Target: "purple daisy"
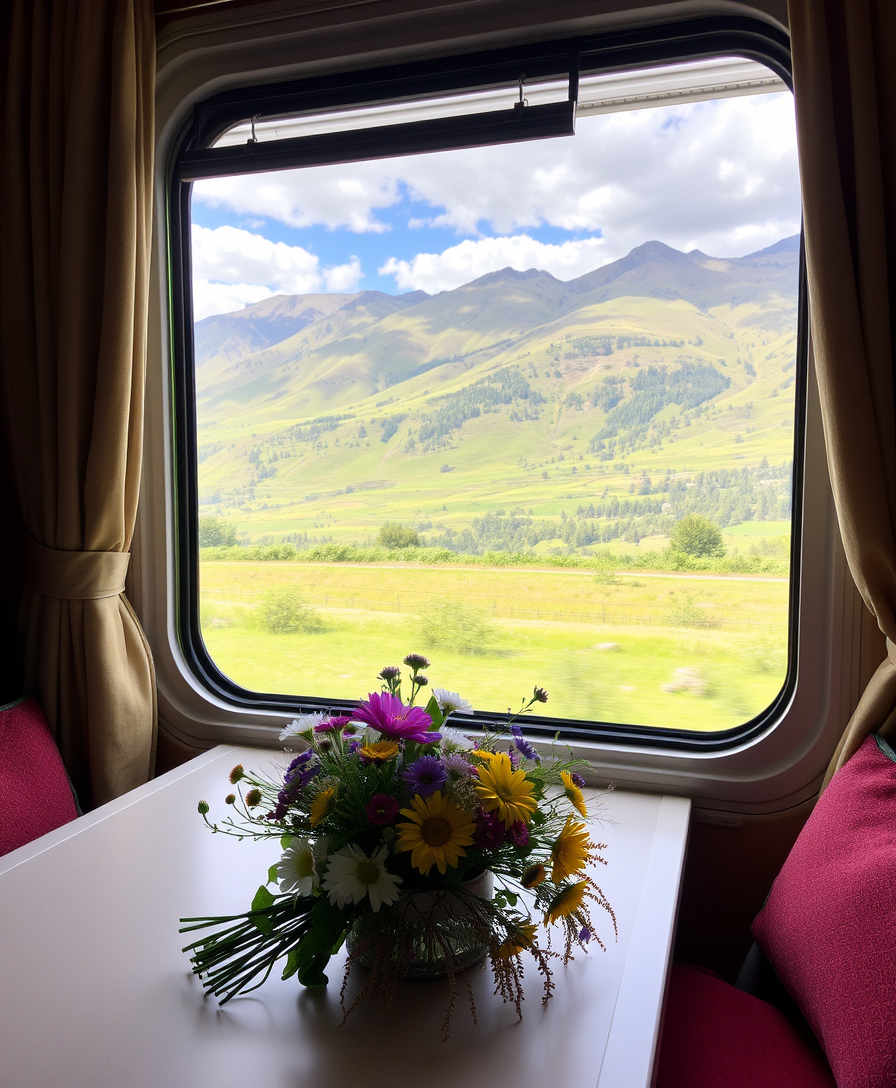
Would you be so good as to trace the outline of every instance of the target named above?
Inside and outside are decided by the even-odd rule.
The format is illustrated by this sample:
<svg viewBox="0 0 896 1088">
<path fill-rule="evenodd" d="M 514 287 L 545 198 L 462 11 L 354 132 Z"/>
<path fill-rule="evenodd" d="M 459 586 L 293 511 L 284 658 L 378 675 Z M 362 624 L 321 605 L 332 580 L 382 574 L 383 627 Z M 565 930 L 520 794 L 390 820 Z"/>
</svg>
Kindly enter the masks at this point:
<svg viewBox="0 0 896 1088">
<path fill-rule="evenodd" d="M 425 744 L 438 742 L 441 738 L 440 733 L 428 731 L 432 725 L 432 717 L 419 707 L 409 707 L 402 703 L 400 699 L 388 692 L 369 694 L 367 701 L 362 703 L 353 716 L 353 720 L 369 725 L 380 732 L 383 736 L 398 740 L 407 740 Z"/>
<path fill-rule="evenodd" d="M 515 747 L 525 758 L 536 761 L 540 760 L 539 754 L 533 746 L 523 738 L 522 731 L 519 725 L 514 724 L 511 728 Z"/>
<path fill-rule="evenodd" d="M 427 797 L 444 787 L 448 778 L 448 772 L 444 764 L 437 757 L 424 754 L 407 767 L 402 776 L 404 781 L 412 792 L 422 797 Z"/>
<path fill-rule="evenodd" d="M 373 796 L 365 806 L 365 812 L 370 823 L 379 826 L 390 824 L 399 813 L 399 802 L 389 795 L 381 793 Z"/>
<path fill-rule="evenodd" d="M 586 783 L 584 777 L 576 772 L 571 772 L 570 776 L 572 781 L 577 787 L 581 788 L 585 787 Z"/>
<path fill-rule="evenodd" d="M 525 823 L 521 821 L 515 821 L 506 831 L 506 837 L 509 842 L 518 847 L 524 847 L 528 845 L 529 839 L 529 834 L 528 829 Z"/>
<path fill-rule="evenodd" d="M 474 843 L 480 849 L 495 849 L 502 844 L 504 837 L 504 827 L 502 822 L 494 813 L 486 812 L 480 812 L 476 818 L 476 830 L 474 836 Z"/>
<path fill-rule="evenodd" d="M 578 937 L 580 943 L 585 944 L 589 942 L 592 936 L 590 928 L 586 926 L 580 930 Z"/>
</svg>

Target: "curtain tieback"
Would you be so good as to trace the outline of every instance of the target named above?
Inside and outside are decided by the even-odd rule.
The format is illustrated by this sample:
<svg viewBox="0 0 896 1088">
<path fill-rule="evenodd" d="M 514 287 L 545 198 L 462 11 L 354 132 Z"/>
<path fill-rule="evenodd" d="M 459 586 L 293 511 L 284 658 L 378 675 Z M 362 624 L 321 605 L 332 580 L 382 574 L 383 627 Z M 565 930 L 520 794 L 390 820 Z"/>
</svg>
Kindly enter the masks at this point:
<svg viewBox="0 0 896 1088">
<path fill-rule="evenodd" d="M 27 552 L 30 581 L 33 587 L 44 595 L 65 600 L 94 600 L 117 596 L 124 592 L 130 552 L 73 551 L 50 548 L 27 536 Z"/>
</svg>

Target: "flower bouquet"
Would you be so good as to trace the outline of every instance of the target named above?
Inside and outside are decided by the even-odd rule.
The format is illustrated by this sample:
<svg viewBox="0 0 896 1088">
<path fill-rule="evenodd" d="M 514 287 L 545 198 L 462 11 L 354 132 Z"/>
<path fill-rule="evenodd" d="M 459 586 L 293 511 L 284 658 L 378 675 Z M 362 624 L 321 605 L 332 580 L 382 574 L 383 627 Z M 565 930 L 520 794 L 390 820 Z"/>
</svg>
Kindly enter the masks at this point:
<svg viewBox="0 0 896 1088">
<path fill-rule="evenodd" d="M 435 687 L 424 706 L 416 705 L 429 686 L 424 656 L 406 656 L 408 698 L 402 698 L 403 672 L 396 666 L 381 670 L 382 691 L 372 693 L 350 714 L 308 714 L 287 726 L 280 738 L 290 746 L 305 742 L 277 780 L 235 766 L 229 777 L 236 790 L 225 797 L 235 814 L 218 824 L 208 821 L 209 804 L 200 801 L 199 811 L 213 831 L 241 837 L 280 837 L 283 853 L 246 913 L 237 916 L 182 919 L 183 932 L 215 928 L 186 948 L 206 990 L 224 1002 L 263 983 L 278 960 L 285 957 L 283 979 L 296 975 L 304 986 L 326 985 L 325 966 L 345 941 L 348 952 L 342 995 L 344 1008 L 347 975 L 356 962 L 369 968 L 369 976 L 356 1001 L 373 990 L 388 1000 L 399 978 L 445 975 L 451 983 L 450 1023 L 457 975 L 487 955 L 496 989 L 521 1015 L 523 951 L 532 955 L 543 978 L 545 1002 L 553 990 L 551 958 L 567 963 L 576 949 L 596 939 L 588 908 L 593 903 L 608 912 L 615 931 L 613 909 L 586 870 L 590 862 L 604 863 L 583 819 L 588 816 L 575 760 L 544 759 L 523 736 L 517 718 L 548 697 L 540 687 L 508 721 L 506 733 L 485 733 L 474 742 L 446 723 L 473 710 L 460 695 Z"/>
</svg>

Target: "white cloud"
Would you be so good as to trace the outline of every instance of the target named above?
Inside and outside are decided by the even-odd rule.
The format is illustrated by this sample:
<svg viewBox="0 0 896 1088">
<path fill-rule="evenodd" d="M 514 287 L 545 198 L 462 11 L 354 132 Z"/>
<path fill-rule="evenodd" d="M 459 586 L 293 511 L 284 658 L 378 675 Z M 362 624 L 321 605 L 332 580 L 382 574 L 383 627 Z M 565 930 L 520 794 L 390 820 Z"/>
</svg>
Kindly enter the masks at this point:
<svg viewBox="0 0 896 1088">
<path fill-rule="evenodd" d="M 353 256 L 347 264 L 321 268 L 318 257 L 304 248 L 270 240 L 258 234 L 228 226 L 209 229 L 194 224 L 192 228 L 192 253 L 194 284 L 194 321 L 213 314 L 228 312 L 276 293 L 299 294 L 332 291 L 348 292 L 355 289 L 362 276 L 361 261 Z"/>
<path fill-rule="evenodd" d="M 249 284 L 227 284 L 215 283 L 202 279 L 193 279 L 193 301 L 194 321 L 199 321 L 206 317 L 232 312 L 268 297 L 273 293 L 265 286 Z"/>
<path fill-rule="evenodd" d="M 390 227 L 376 218 L 375 210 L 392 206 L 401 198 L 395 168 L 375 162 L 354 164 L 350 166 L 328 166 L 303 170 L 200 180 L 193 187 L 194 199 L 211 207 L 225 207 L 237 213 L 268 217 L 296 228 L 322 225 L 332 229 L 342 227 L 360 233 L 387 231 Z"/>
<path fill-rule="evenodd" d="M 563 280 L 573 279 L 604 263 L 603 251 L 606 245 L 601 238 L 592 238 L 555 245 L 539 242 L 524 234 L 514 236 L 466 240 L 439 253 L 420 253 L 410 261 L 389 258 L 378 270 L 380 275 L 394 275 L 398 291 L 422 289 L 430 293 L 453 289 L 490 272 L 509 267 L 522 271 L 532 268 L 542 269 Z"/>
<path fill-rule="evenodd" d="M 356 288 L 362 277 L 361 263 L 357 256 L 352 256 L 348 264 L 339 265 L 325 270 L 323 274 L 324 282 L 328 291 L 337 292 L 351 292 Z"/>
</svg>

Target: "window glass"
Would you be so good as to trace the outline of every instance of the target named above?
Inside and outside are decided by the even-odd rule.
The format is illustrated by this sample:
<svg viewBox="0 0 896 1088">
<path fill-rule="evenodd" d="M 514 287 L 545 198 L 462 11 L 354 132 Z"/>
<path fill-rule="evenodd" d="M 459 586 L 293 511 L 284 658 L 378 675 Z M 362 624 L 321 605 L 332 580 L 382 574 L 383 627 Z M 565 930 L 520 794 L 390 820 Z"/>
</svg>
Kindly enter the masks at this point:
<svg viewBox="0 0 896 1088">
<path fill-rule="evenodd" d="M 377 671 L 415 649 L 431 657 L 439 683 L 460 692 L 481 711 L 506 711 L 507 692 L 545 685 L 556 717 L 700 731 L 729 729 L 762 714 L 786 682 L 790 631 L 792 499 L 796 393 L 800 207 L 792 97 L 767 69 L 748 61 L 722 60 L 582 80 L 576 136 L 196 181 L 191 195 L 201 634 L 220 672 L 245 689 L 338 701 L 362 696 Z M 270 138 L 293 137 L 315 121 L 271 122 Z M 352 124 L 393 124 L 398 106 L 384 121 L 368 110 Z M 556 87 L 531 88 L 532 100 L 557 98 Z M 407 118 L 419 120 L 428 104 L 415 103 Z M 236 128 L 221 143 L 246 139 Z"/>
</svg>

